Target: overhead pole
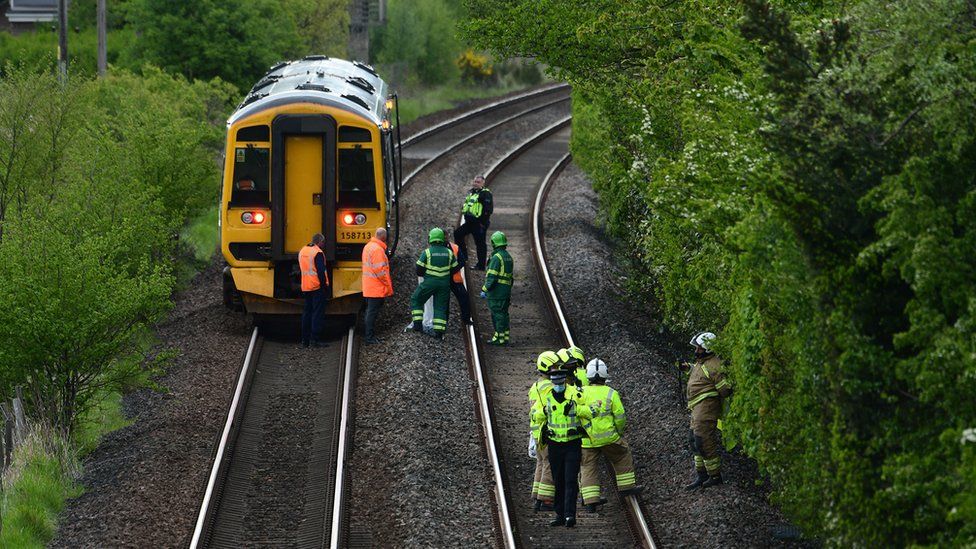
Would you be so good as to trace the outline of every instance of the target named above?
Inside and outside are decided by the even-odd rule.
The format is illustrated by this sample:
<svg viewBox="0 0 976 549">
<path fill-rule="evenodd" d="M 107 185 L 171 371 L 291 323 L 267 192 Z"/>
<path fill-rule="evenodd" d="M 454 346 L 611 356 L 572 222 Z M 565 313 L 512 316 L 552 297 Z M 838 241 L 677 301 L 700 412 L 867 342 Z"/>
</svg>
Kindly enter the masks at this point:
<svg viewBox="0 0 976 549">
<path fill-rule="evenodd" d="M 66 82 L 67 78 L 68 66 L 67 24 L 68 12 L 67 0 L 58 0 L 59 41 L 58 54 L 58 69 L 59 77 L 62 82 Z"/>
<path fill-rule="evenodd" d="M 97 69 L 99 77 L 104 77 L 107 69 L 107 27 L 106 0 L 98 0 L 97 5 L 97 38 L 98 42 L 97 49 Z"/>
</svg>

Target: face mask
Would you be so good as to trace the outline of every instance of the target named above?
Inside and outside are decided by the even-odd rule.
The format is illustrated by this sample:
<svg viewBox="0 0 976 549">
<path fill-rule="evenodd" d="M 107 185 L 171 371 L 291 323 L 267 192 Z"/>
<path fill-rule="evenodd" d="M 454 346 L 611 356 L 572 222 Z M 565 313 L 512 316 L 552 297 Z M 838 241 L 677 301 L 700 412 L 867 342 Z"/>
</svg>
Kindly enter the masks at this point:
<svg viewBox="0 0 976 549">
<path fill-rule="evenodd" d="M 562 393 L 566 390 L 566 385 L 564 384 L 557 384 L 553 385 L 553 390 L 558 393 Z"/>
</svg>

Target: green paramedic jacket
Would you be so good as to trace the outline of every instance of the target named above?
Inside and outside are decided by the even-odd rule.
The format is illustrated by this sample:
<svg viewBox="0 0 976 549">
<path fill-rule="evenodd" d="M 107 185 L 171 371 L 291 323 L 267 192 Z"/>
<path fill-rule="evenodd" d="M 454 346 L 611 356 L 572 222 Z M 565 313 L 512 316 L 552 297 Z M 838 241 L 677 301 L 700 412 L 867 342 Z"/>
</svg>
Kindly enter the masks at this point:
<svg viewBox="0 0 976 549">
<path fill-rule="evenodd" d="M 451 249 L 439 244 L 433 244 L 422 252 L 416 264 L 418 276 L 424 276 L 425 282 L 437 280 L 448 284 L 452 273 L 458 271 L 460 267 L 454 254 Z"/>
<path fill-rule="evenodd" d="M 487 294 L 489 298 L 505 298 L 510 295 L 513 283 L 513 261 L 511 256 L 505 248 L 496 248 L 491 255 L 487 268 L 485 281 L 482 290 Z"/>
<path fill-rule="evenodd" d="M 584 405 L 589 407 L 592 418 L 581 422 L 588 436 L 583 439 L 582 446 L 588 448 L 600 447 L 615 442 L 621 438 L 627 424 L 625 412 L 619 393 L 607 385 L 589 385 L 581 389 Z"/>
</svg>

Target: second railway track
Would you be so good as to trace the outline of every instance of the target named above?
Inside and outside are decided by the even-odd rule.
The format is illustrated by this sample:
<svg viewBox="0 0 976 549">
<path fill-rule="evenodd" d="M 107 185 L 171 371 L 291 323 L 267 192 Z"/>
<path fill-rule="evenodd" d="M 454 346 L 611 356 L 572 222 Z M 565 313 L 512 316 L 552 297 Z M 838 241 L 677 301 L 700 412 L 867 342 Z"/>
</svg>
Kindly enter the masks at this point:
<svg viewBox="0 0 976 549">
<path fill-rule="evenodd" d="M 545 264 L 539 219 L 547 187 L 568 158 L 569 122 L 566 118 L 541 131 L 500 159 L 489 171 L 487 176 L 494 195 L 495 212 L 492 217 L 492 229 L 504 231 L 509 241 L 508 249 L 516 259 L 516 279 L 512 299 L 512 343 L 502 347 L 484 346 L 480 334 L 491 333 L 490 321 L 480 318 L 468 338 L 473 370 L 485 378 L 479 381 L 485 392 L 482 397 L 489 405 L 488 417 L 493 425 L 485 431 L 494 434 L 503 483 L 500 489 L 506 509 L 500 520 L 509 517 L 512 545 L 526 547 L 656 547 L 648 524 L 638 500 L 633 497 L 621 498 L 594 514 L 581 512 L 575 529 L 549 527 L 550 513 L 534 513 L 528 493 L 534 470 L 534 461 L 525 456 L 527 425 L 527 388 L 533 382 L 535 357 L 544 350 L 556 349 L 572 343 L 573 338 Z M 469 280 L 469 291 L 474 301 L 481 281 Z"/>
</svg>

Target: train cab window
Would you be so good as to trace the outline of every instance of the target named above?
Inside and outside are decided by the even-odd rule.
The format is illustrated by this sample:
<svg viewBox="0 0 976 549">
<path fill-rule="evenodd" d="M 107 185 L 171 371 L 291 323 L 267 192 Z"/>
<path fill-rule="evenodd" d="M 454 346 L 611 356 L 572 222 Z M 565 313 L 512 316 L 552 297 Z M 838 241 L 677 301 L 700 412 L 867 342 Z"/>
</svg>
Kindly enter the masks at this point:
<svg viewBox="0 0 976 549">
<path fill-rule="evenodd" d="M 376 192 L 374 172 L 374 151 L 369 148 L 339 148 L 338 175 L 339 179 L 338 200 L 339 207 L 378 207 Z"/>
<path fill-rule="evenodd" d="M 231 203 L 237 205 L 265 205 L 269 204 L 270 156 L 270 148 L 258 148 L 250 145 L 245 147 L 236 147 L 235 149 L 232 196 Z"/>
<path fill-rule="evenodd" d="M 266 142 L 270 141 L 270 128 L 266 125 L 260 125 L 258 126 L 250 126 L 239 129 L 237 133 L 237 141 L 241 142 L 245 142 L 249 141 L 254 142 Z"/>
<path fill-rule="evenodd" d="M 339 142 L 346 143 L 370 143 L 372 140 L 372 134 L 368 129 L 351 126 L 340 126 L 338 134 L 339 136 Z"/>
</svg>

